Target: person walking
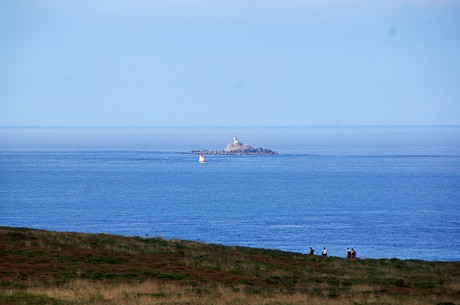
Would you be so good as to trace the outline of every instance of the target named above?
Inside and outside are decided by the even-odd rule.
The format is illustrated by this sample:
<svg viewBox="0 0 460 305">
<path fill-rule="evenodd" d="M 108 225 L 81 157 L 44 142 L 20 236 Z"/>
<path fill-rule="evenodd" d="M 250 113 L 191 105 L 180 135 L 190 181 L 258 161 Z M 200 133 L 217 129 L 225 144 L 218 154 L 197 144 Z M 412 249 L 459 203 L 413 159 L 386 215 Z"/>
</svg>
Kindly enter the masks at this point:
<svg viewBox="0 0 460 305">
<path fill-rule="evenodd" d="M 346 258 L 348 259 L 351 258 L 352 254 L 351 250 L 349 249 L 351 248 L 347 248 L 346 254 Z"/>
<path fill-rule="evenodd" d="M 310 248 L 309 255 L 314 255 L 314 250 L 311 246 Z"/>
<path fill-rule="evenodd" d="M 321 255 L 325 257 L 327 257 L 327 251 L 325 247 L 324 246 L 321 254 Z"/>
<path fill-rule="evenodd" d="M 356 258 L 356 252 L 354 248 L 352 248 L 351 251 L 351 258 Z"/>
</svg>

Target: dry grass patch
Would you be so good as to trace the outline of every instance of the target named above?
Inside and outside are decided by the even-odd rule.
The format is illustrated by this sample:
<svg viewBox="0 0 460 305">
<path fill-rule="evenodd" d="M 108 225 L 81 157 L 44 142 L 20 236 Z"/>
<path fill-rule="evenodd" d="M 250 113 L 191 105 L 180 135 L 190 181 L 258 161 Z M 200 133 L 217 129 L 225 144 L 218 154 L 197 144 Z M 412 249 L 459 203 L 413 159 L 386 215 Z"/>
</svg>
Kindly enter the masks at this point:
<svg viewBox="0 0 460 305">
<path fill-rule="evenodd" d="M 353 288 L 352 294 L 336 295 L 330 294 L 332 291 L 326 289 L 325 285 L 318 285 L 314 288 L 324 289 L 329 292 L 329 295 L 314 296 L 298 292 L 286 294 L 263 292 L 258 294 L 246 293 L 243 286 L 233 288 L 221 285 L 203 285 L 199 287 L 188 286 L 175 283 L 167 283 L 155 281 L 149 281 L 141 283 L 122 283 L 96 282 L 88 280 L 76 280 L 59 287 L 43 287 L 37 286 L 28 288 L 24 291 L 27 295 L 44 296 L 41 300 L 56 300 L 68 304 L 190 304 L 247 304 L 262 305 L 289 304 L 296 305 L 307 304 L 316 305 L 320 304 L 327 305 L 347 304 L 354 305 L 367 305 L 400 304 L 415 305 L 438 304 L 440 300 L 434 296 L 428 296 L 422 299 L 414 298 L 409 295 L 392 295 L 379 291 L 377 287 L 364 285 Z M 454 298 L 444 300 L 444 302 L 455 302 Z M 15 291 L 8 292 L 13 295 Z M 48 304 L 55 304 L 52 301 Z"/>
</svg>

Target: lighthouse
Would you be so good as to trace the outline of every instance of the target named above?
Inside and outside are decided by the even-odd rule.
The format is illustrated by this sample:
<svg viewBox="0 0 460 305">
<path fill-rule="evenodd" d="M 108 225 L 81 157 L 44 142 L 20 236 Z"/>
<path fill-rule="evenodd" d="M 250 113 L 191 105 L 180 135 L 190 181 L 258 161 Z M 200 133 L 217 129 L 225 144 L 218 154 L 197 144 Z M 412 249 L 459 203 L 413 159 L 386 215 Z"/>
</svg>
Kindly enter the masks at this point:
<svg viewBox="0 0 460 305">
<path fill-rule="evenodd" d="M 233 140 L 233 144 L 237 146 L 243 145 L 243 144 L 237 137 L 236 135 Z"/>
</svg>

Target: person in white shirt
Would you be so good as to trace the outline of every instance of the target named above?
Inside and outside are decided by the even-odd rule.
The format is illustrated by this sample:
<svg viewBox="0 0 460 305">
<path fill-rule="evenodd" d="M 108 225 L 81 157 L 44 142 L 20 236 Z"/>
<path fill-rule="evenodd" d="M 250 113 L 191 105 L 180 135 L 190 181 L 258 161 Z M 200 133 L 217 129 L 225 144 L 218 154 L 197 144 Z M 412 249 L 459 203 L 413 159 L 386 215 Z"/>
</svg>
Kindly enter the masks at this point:
<svg viewBox="0 0 460 305">
<path fill-rule="evenodd" d="M 350 258 L 351 258 L 351 252 L 350 248 L 347 248 L 346 255 L 347 253 L 347 259 Z"/>
<path fill-rule="evenodd" d="M 327 255 L 327 251 L 325 247 L 324 246 L 321 254 L 323 254 L 321 255 L 326 257 Z"/>
</svg>

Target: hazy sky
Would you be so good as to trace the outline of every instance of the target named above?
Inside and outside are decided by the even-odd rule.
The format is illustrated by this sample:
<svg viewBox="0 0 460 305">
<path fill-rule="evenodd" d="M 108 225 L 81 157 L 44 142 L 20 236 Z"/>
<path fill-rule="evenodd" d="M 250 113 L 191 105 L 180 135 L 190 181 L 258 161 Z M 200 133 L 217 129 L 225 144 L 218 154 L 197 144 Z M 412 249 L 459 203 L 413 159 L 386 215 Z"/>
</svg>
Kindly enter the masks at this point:
<svg viewBox="0 0 460 305">
<path fill-rule="evenodd" d="M 0 0 L 0 126 L 24 125 L 41 126 L 75 126 L 264 125 L 460 125 L 460 1 L 436 0 L 387 0 L 383 1 L 351 0 L 346 1 L 310 0 L 148 0 L 113 1 L 65 0 Z"/>
</svg>

